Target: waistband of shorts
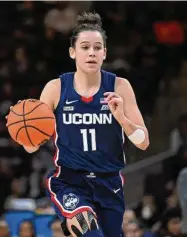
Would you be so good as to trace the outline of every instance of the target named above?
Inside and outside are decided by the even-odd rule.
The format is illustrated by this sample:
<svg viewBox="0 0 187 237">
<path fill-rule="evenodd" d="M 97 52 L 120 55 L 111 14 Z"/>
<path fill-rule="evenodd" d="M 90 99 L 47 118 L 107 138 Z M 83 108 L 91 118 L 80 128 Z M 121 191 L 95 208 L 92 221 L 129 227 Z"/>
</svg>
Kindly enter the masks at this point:
<svg viewBox="0 0 187 237">
<path fill-rule="evenodd" d="M 94 179 L 95 177 L 108 178 L 118 176 L 120 171 L 112 172 L 94 172 L 81 169 L 82 170 L 76 170 L 69 168 L 63 166 L 62 168 L 61 166 L 61 171 L 58 177 L 61 178 L 63 178 L 65 174 L 72 175 L 70 174 L 75 175 L 81 175 L 91 178 L 93 177 Z"/>
</svg>

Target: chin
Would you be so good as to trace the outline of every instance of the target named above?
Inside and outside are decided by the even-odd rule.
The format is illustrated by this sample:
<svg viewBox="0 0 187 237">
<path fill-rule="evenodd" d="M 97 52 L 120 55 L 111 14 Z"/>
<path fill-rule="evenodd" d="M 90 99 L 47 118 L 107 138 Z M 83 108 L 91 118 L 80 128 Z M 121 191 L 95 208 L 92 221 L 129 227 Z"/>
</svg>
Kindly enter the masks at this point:
<svg viewBox="0 0 187 237">
<path fill-rule="evenodd" d="M 99 67 L 95 68 L 85 68 L 84 71 L 86 74 L 90 74 L 91 75 L 97 73 L 99 73 L 97 72 L 101 70 L 101 68 L 97 68 Z"/>
</svg>

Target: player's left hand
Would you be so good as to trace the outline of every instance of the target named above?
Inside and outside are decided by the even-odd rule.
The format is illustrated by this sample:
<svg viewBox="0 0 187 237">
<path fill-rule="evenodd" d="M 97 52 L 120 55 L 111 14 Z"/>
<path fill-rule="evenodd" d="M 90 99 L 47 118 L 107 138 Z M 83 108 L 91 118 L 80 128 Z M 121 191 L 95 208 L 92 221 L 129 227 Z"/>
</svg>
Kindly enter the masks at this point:
<svg viewBox="0 0 187 237">
<path fill-rule="evenodd" d="M 107 103 L 108 101 L 108 105 L 113 115 L 120 125 L 123 121 L 125 116 L 124 113 L 124 107 L 123 98 L 119 96 L 119 95 L 114 92 L 106 92 L 105 94 L 104 92 L 105 100 Z"/>
</svg>

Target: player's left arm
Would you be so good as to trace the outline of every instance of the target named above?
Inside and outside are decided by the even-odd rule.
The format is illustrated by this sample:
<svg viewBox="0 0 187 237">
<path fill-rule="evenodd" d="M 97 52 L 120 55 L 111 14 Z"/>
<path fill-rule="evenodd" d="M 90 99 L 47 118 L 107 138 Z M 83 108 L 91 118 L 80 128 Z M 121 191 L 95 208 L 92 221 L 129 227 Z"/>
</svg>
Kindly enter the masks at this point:
<svg viewBox="0 0 187 237">
<path fill-rule="evenodd" d="M 144 123 L 144 121 L 137 104 L 134 92 L 128 80 L 121 78 L 116 78 L 115 87 L 115 91 L 114 93 L 110 92 L 105 93 L 105 96 L 107 96 L 108 103 L 111 111 L 113 115 L 122 127 L 127 136 L 135 146 L 143 150 L 145 150 L 149 145 L 149 137 L 147 129 Z"/>
</svg>

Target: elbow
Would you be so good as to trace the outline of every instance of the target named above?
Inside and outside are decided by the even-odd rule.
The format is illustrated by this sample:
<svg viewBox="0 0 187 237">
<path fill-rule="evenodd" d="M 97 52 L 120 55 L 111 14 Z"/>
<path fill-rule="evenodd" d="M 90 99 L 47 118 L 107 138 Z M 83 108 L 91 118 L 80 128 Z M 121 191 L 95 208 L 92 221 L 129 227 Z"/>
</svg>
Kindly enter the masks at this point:
<svg viewBox="0 0 187 237">
<path fill-rule="evenodd" d="M 149 143 L 145 144 L 144 144 L 139 148 L 144 151 L 149 147 Z"/>
<path fill-rule="evenodd" d="M 150 144 L 149 139 L 147 139 L 141 144 L 140 144 L 139 148 L 142 150 L 146 150 L 149 146 Z"/>
</svg>

